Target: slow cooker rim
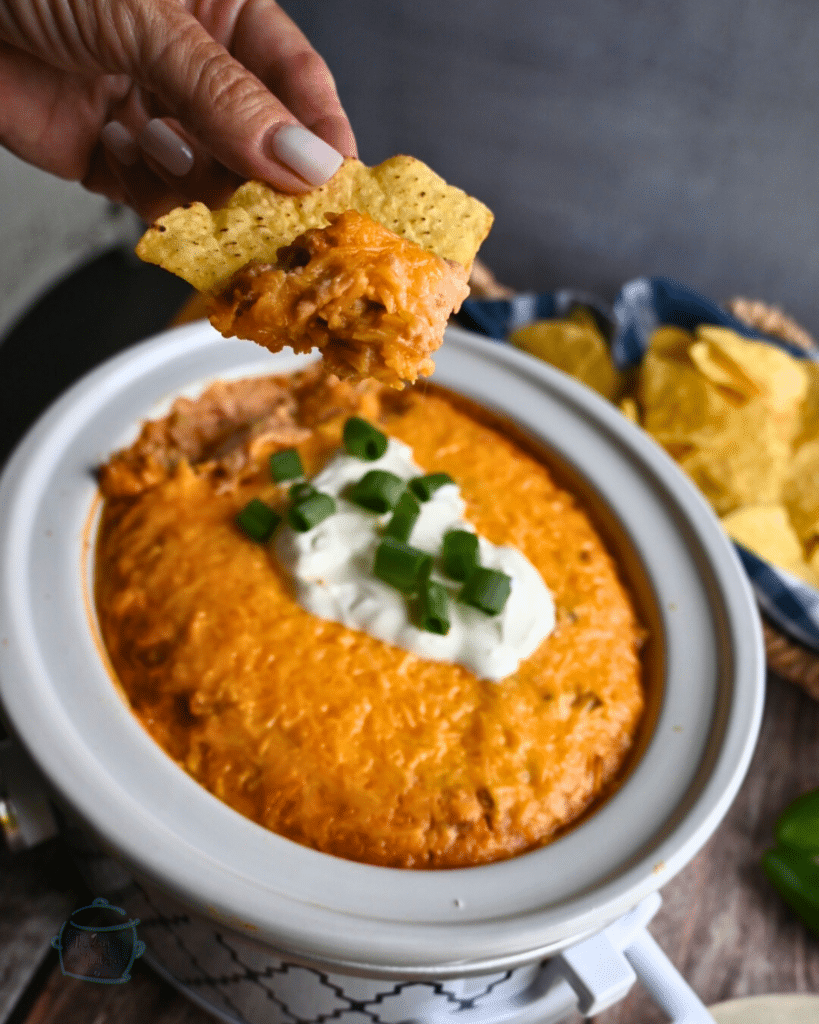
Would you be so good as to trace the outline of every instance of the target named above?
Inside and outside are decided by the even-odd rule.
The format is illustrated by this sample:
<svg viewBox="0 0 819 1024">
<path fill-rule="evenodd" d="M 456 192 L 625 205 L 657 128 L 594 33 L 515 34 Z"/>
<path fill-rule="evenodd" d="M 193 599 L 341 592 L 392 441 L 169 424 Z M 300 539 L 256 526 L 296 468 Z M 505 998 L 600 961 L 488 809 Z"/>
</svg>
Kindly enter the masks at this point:
<svg viewBox="0 0 819 1024">
<path fill-rule="evenodd" d="M 699 826 L 688 838 L 681 848 L 677 848 L 676 855 L 672 849 L 674 843 L 669 839 L 665 844 L 668 848 L 668 853 L 663 870 L 656 874 L 652 874 L 648 879 L 644 879 L 644 884 L 635 891 L 631 892 L 627 906 L 622 906 L 622 900 L 613 902 L 609 901 L 609 917 L 612 918 L 635 903 L 645 894 L 655 888 L 669 877 L 685 863 L 702 844 L 721 818 L 724 812 L 738 787 L 747 765 L 752 749 L 753 743 L 748 741 L 751 737 L 755 738 L 758 720 L 761 715 L 761 687 L 757 686 L 756 691 L 756 701 L 752 703 L 750 718 L 746 716 L 745 729 L 746 733 L 744 745 L 744 752 L 737 762 L 735 756 L 733 765 L 731 769 L 732 777 L 729 781 L 728 788 L 723 790 L 722 797 L 716 800 L 715 808 L 711 811 L 707 821 L 701 822 Z M 549 368 L 538 366 L 533 366 L 530 359 L 522 354 L 507 349 L 503 356 L 504 361 L 518 361 L 521 371 L 538 377 L 546 370 L 546 376 L 549 377 Z M 451 332 L 451 340 L 457 340 L 463 346 L 475 348 L 483 350 L 485 355 L 489 355 L 485 349 L 486 345 L 491 347 L 491 353 L 494 358 L 500 358 L 497 347 L 483 339 L 478 339 L 463 332 Z M 611 421 L 619 428 L 621 422 L 618 413 L 600 400 L 596 400 L 601 404 L 593 411 L 605 421 L 606 417 L 617 417 Z M 179 330 L 183 333 L 173 332 L 177 337 L 178 341 L 184 345 L 191 337 L 198 338 L 201 333 L 201 326 L 195 324 L 193 328 L 183 328 Z M 756 655 L 758 664 L 756 668 L 750 666 L 745 670 L 752 674 L 760 674 L 759 664 L 765 664 L 761 660 L 761 638 L 757 634 Z M 166 334 L 142 344 L 149 347 L 158 345 L 167 344 L 170 335 Z M 566 378 L 561 383 L 561 387 L 571 393 L 573 389 L 579 389 L 579 384 Z M 739 582 L 744 585 L 744 596 L 745 600 L 752 603 L 748 586 L 740 571 Z M 580 397 L 581 402 L 588 402 L 588 397 L 582 388 L 573 397 Z M 633 869 L 633 873 L 642 877 L 645 869 L 639 865 Z M 26 730 L 19 728 L 19 723 L 15 723 L 20 731 L 23 735 L 24 742 L 30 741 L 31 737 L 26 735 Z M 602 907 L 598 899 L 596 906 L 596 912 L 599 920 L 599 912 L 604 910 L 606 903 Z M 116 845 L 116 834 L 105 837 L 112 841 L 112 845 Z M 129 352 L 113 361 L 128 360 Z M 700 497 L 696 494 L 695 507 L 699 503 L 704 506 Z M 647 444 L 647 440 L 638 434 L 640 444 Z M 52 777 L 52 782 L 59 789 L 59 780 Z M 469 931 L 469 926 L 461 924 L 458 928 Z M 482 868 L 467 869 L 471 872 L 486 870 Z M 96 371 L 91 375 L 103 373 L 105 367 L 100 371 Z M 721 553 L 725 556 L 728 545 L 724 545 L 725 550 Z M 749 650 L 749 647 L 741 646 L 740 650 Z M 428 929 L 430 925 L 426 924 L 419 927 Z M 672 473 L 679 473 L 674 465 Z M 630 442 L 635 443 L 635 437 L 631 437 Z M 551 371 L 552 377 L 557 371 Z M 359 963 L 355 960 L 348 963 Z M 720 785 L 726 784 L 724 779 Z M 448 872 L 448 876 L 452 877 L 452 873 Z M 526 855 L 532 857 L 538 854 Z M 577 930 L 572 933 L 577 936 Z M 110 371 L 110 364 L 106 364 Z M 662 845 L 659 849 L 666 849 Z M 733 599 L 737 600 L 736 593 Z M 709 510 L 706 515 L 711 515 Z M 747 645 L 747 637 L 744 641 Z M 79 813 L 83 813 L 81 807 Z M 374 869 L 381 871 L 386 869 Z M 449 923 L 444 927 L 450 927 Z M 366 961 L 360 961 L 363 965 Z M 712 787 L 716 785 L 712 782 Z M 87 813 L 82 816 L 87 817 Z M 619 876 L 621 881 L 623 876 Z M 519 951 L 519 955 L 524 955 Z M 598 897 L 602 894 L 598 893 Z"/>
</svg>

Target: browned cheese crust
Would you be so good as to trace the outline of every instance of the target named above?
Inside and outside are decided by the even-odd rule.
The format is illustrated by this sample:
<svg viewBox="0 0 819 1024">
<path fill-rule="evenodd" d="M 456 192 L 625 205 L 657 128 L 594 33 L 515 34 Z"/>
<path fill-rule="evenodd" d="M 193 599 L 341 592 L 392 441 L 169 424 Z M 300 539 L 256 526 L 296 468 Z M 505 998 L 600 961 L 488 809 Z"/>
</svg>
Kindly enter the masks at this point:
<svg viewBox="0 0 819 1024">
<path fill-rule="evenodd" d="M 469 293 L 466 268 L 405 240 L 362 213 L 351 211 L 331 216 L 328 228 L 308 230 L 280 251 L 276 265 L 252 262 L 237 272 L 223 290 L 210 301 L 210 322 L 224 335 L 252 340 L 275 352 L 288 345 L 298 352 L 320 349 L 328 370 L 343 378 L 373 378 L 397 388 L 435 370 L 430 354 L 440 347 L 448 318 Z"/>
<path fill-rule="evenodd" d="M 219 385 L 196 403 L 183 400 L 162 424 L 147 425 L 133 449 L 113 458 L 101 475 L 105 501 L 98 544 L 96 597 L 102 634 L 120 683 L 139 721 L 174 760 L 212 793 L 244 815 L 291 840 L 344 858 L 403 868 L 462 867 L 504 859 L 542 845 L 612 789 L 632 747 L 644 707 L 640 647 L 644 634 L 613 560 L 575 497 L 556 484 L 543 463 L 438 391 L 395 391 L 322 379 L 311 370 L 299 376 Z M 338 448 L 343 423 L 350 414 L 364 415 L 413 448 L 416 461 L 428 472 L 447 472 L 461 485 L 467 517 L 490 542 L 517 546 L 541 572 L 556 601 L 557 628 L 512 676 L 493 684 L 459 666 L 432 662 L 341 625 L 319 619 L 297 605 L 287 580 L 267 547 L 249 541 L 234 525 L 234 515 L 253 495 L 284 508 L 284 488 L 270 482 L 266 464 L 270 451 L 297 445 L 308 475 L 317 471 Z"/>
</svg>

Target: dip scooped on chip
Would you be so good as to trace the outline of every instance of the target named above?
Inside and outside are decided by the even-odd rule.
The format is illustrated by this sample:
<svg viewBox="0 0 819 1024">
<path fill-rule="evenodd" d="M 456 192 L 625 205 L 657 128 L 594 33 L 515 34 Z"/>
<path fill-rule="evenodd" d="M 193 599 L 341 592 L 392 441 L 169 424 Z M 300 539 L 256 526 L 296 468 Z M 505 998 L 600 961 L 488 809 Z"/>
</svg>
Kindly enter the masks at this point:
<svg viewBox="0 0 819 1024">
<path fill-rule="evenodd" d="M 491 227 L 493 215 L 482 203 L 447 183 L 420 161 L 400 155 L 370 169 L 357 160 L 347 160 L 328 183 L 304 195 L 283 195 L 256 181 L 241 185 L 223 209 L 212 211 L 199 202 L 177 208 L 156 222 L 137 245 L 137 255 L 176 274 L 207 295 L 210 320 L 222 334 L 255 341 L 274 352 L 288 345 L 300 353 L 319 347 L 329 369 L 344 379 L 372 377 L 398 388 L 435 369 L 430 355 L 440 346 L 448 318 L 468 294 L 467 278 L 477 250 Z"/>
</svg>

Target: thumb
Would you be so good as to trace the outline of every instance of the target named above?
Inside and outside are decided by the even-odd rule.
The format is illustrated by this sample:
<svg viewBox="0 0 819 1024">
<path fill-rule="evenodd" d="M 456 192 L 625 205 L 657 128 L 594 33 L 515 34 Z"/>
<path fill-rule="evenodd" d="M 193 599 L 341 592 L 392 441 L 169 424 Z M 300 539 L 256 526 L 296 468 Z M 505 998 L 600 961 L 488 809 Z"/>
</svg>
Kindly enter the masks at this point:
<svg viewBox="0 0 819 1024">
<path fill-rule="evenodd" d="M 303 126 L 281 101 L 207 32 L 200 22 L 174 1 L 151 5 L 150 12 L 140 0 L 132 0 L 132 9 L 137 16 L 132 23 L 134 52 L 130 74 L 203 148 L 240 177 L 261 179 L 287 192 L 300 192 L 328 181 L 344 160 L 332 146 Z"/>
</svg>

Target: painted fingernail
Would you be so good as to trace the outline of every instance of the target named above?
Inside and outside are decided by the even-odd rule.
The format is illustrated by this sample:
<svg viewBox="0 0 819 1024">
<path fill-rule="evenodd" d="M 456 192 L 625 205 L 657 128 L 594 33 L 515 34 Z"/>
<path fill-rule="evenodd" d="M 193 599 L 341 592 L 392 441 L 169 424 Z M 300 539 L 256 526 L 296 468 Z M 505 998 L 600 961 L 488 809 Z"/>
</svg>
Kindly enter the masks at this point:
<svg viewBox="0 0 819 1024">
<path fill-rule="evenodd" d="M 182 177 L 192 169 L 194 162 L 194 153 L 189 144 L 161 119 L 153 119 L 144 126 L 139 135 L 139 145 L 146 154 L 151 157 L 171 174 L 177 177 Z"/>
<path fill-rule="evenodd" d="M 105 147 L 121 163 L 127 166 L 133 166 L 139 158 L 139 149 L 132 133 L 121 123 L 117 121 L 111 121 L 104 125 L 100 132 L 100 140 Z"/>
<path fill-rule="evenodd" d="M 310 184 L 318 186 L 329 180 L 342 164 L 344 157 L 323 140 L 307 129 L 298 125 L 284 125 L 276 131 L 270 142 L 270 147 L 274 156 L 289 167 Z"/>
</svg>

